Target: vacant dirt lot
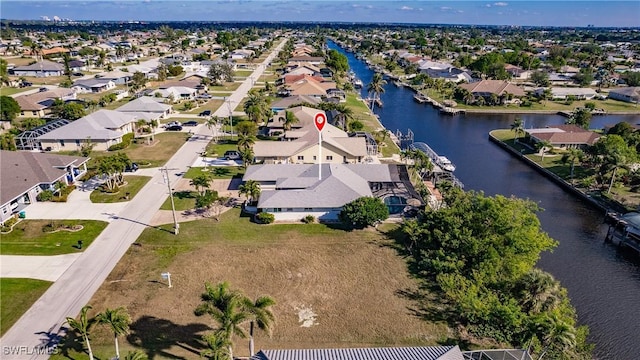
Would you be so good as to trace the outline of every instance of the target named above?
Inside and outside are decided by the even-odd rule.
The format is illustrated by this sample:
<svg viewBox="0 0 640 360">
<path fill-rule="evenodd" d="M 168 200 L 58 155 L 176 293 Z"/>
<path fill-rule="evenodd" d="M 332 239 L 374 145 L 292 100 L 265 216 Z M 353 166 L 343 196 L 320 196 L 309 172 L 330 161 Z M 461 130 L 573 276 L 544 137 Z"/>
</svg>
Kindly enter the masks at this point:
<svg viewBox="0 0 640 360">
<path fill-rule="evenodd" d="M 224 214 L 223 221 L 202 220 L 183 224 L 180 237 L 165 241 L 155 239 L 167 237 L 162 230 L 152 230 L 141 237 L 142 246 L 133 246 L 91 301 L 95 311 L 101 311 L 106 307 L 126 306 L 134 321 L 131 334 L 123 344 L 125 349 L 134 344 L 156 358 L 194 358 L 201 348 L 197 341 L 200 335 L 215 325 L 210 318 L 194 316 L 193 310 L 199 304 L 205 281 L 215 282 L 226 281 L 249 296 L 270 295 L 277 300 L 274 310 L 277 320 L 272 339 L 258 332 L 255 349 L 266 348 L 336 347 L 431 344 L 448 336 L 447 325 L 430 323 L 413 316 L 414 302 L 405 298 L 402 293 L 414 290 L 418 284 L 407 275 L 406 264 L 389 245 L 391 241 L 373 230 L 349 232 L 331 229 L 323 225 L 255 225 L 240 217 L 235 210 Z M 93 346 L 99 350 L 112 348 L 112 335 L 99 329 L 94 336 Z M 248 341 L 235 338 L 235 356 L 248 355 Z M 174 288 L 169 289 L 160 277 L 162 271 L 170 271 Z M 208 234 L 208 239 L 198 239 L 195 232 Z"/>
</svg>

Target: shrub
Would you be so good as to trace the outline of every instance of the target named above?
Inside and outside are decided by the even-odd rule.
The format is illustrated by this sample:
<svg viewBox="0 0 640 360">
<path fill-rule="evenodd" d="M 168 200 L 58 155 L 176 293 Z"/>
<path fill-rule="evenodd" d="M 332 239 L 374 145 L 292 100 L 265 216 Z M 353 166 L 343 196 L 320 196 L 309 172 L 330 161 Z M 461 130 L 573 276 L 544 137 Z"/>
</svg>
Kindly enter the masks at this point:
<svg viewBox="0 0 640 360">
<path fill-rule="evenodd" d="M 13 229 L 12 228 L 18 221 L 18 219 L 14 217 L 8 219 L 2 224 L 1 229 L 2 232 L 8 232 Z"/>
<path fill-rule="evenodd" d="M 306 215 L 302 220 L 305 224 L 309 224 L 314 223 L 316 219 L 315 218 L 313 215 Z"/>
<path fill-rule="evenodd" d="M 273 214 L 265 212 L 262 212 L 256 215 L 256 219 L 259 223 L 264 224 L 269 224 L 274 222 L 275 221 L 275 217 Z"/>
<path fill-rule="evenodd" d="M 388 208 L 381 199 L 373 197 L 361 197 L 345 205 L 339 215 L 340 220 L 347 225 L 356 228 L 363 228 L 374 225 L 380 221 L 386 220 L 389 216 Z"/>
<path fill-rule="evenodd" d="M 54 196 L 52 191 L 50 190 L 45 190 L 43 191 L 37 195 L 37 200 L 40 201 L 51 201 Z"/>
<path fill-rule="evenodd" d="M 133 133 L 127 133 L 122 136 L 122 140 L 120 143 L 113 145 L 108 148 L 108 151 L 112 151 L 121 150 L 127 148 L 131 143 L 133 139 L 134 135 Z"/>
</svg>

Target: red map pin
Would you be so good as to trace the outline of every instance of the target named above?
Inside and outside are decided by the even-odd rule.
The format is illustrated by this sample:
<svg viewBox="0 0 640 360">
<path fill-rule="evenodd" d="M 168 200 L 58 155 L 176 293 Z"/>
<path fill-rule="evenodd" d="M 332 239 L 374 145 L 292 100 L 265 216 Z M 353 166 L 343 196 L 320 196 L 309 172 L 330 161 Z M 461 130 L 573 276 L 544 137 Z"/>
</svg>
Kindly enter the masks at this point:
<svg viewBox="0 0 640 360">
<path fill-rule="evenodd" d="M 314 120 L 315 125 L 318 131 L 321 132 L 323 128 L 326 123 L 326 116 L 324 113 L 320 112 L 315 115 Z"/>
</svg>

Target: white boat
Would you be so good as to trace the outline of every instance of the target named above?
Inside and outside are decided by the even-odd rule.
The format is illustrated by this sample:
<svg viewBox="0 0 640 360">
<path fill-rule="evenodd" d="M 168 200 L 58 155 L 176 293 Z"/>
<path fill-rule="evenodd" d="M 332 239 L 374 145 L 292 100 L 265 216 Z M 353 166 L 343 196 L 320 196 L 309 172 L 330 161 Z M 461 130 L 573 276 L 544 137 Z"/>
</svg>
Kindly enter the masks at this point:
<svg viewBox="0 0 640 360">
<path fill-rule="evenodd" d="M 408 147 L 412 150 L 418 150 L 424 153 L 430 158 L 432 162 L 443 170 L 449 172 L 453 172 L 456 168 L 454 164 L 450 160 L 444 156 L 439 155 L 425 143 L 421 142 L 415 142 Z"/>
<path fill-rule="evenodd" d="M 355 79 L 353 82 L 354 87 L 357 89 L 362 88 L 363 86 L 363 82 L 359 79 Z"/>
</svg>

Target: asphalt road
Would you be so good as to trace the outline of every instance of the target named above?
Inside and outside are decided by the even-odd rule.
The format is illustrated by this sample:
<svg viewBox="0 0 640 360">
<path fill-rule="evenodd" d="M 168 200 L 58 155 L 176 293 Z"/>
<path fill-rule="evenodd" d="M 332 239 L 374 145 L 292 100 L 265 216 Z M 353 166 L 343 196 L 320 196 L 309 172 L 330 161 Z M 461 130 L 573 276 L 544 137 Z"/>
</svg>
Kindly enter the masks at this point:
<svg viewBox="0 0 640 360">
<path fill-rule="evenodd" d="M 112 214 L 113 220 L 93 243 L 18 321 L 12 327 L 0 340 L 0 356 L 3 360 L 16 359 L 45 359 L 49 357 L 47 352 L 60 341 L 65 332 L 64 321 L 67 316 L 75 317 L 98 289 L 121 258 L 148 225 L 152 217 L 168 196 L 168 189 L 159 170 L 133 200 L 118 214 Z M 178 174 L 185 172 L 205 148 L 211 137 L 211 132 L 205 127 L 199 127 L 198 131 L 167 163 L 171 184 L 175 183 L 179 178 Z M 228 98 L 232 109 L 236 107 L 265 69 L 285 44 L 286 38 L 276 48 L 243 84 Z M 229 116 L 228 106 L 223 106 L 215 112 L 215 116 Z"/>
</svg>

